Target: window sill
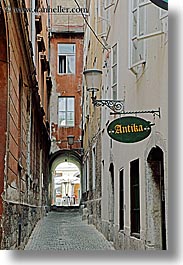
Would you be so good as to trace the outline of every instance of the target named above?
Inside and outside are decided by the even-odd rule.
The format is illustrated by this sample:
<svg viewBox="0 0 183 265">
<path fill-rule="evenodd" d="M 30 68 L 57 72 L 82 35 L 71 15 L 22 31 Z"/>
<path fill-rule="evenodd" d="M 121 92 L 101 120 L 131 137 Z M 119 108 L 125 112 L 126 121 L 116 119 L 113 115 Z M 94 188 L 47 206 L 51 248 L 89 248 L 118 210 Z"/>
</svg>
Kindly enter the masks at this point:
<svg viewBox="0 0 183 265">
<path fill-rule="evenodd" d="M 72 125 L 74 126 L 63 126 L 59 125 L 59 129 L 60 128 L 68 129 L 66 128 L 70 129 L 68 128 L 74 128 L 76 126 Z"/>
<path fill-rule="evenodd" d="M 140 233 L 131 233 L 131 236 L 137 239 L 140 239 Z"/>
<path fill-rule="evenodd" d="M 68 75 L 76 75 L 76 73 L 56 73 L 61 76 Z"/>
</svg>

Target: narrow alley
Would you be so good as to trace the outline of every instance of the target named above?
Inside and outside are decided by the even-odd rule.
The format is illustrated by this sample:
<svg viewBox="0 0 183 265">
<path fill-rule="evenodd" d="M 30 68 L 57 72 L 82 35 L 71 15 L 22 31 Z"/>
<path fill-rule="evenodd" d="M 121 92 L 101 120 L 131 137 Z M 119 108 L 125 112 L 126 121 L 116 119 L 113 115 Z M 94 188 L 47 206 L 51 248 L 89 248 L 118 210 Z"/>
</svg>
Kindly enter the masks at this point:
<svg viewBox="0 0 183 265">
<path fill-rule="evenodd" d="M 114 249 L 111 243 L 107 241 L 103 235 L 95 229 L 94 225 L 89 225 L 83 221 L 80 214 L 78 210 L 67 210 L 60 212 L 51 212 L 45 217 L 39 221 L 34 230 L 25 248 L 25 250 L 59 250 L 68 250 L 66 251 L 75 250 L 114 250 Z"/>
<path fill-rule="evenodd" d="M 92 0 L 0 0 L 0 112 L 1 116 L 0 131 L 0 250 L 121 250 L 168 250 L 168 244 L 168 28 L 168 0 Z M 53 210 L 47 214 L 47 209 Z"/>
</svg>

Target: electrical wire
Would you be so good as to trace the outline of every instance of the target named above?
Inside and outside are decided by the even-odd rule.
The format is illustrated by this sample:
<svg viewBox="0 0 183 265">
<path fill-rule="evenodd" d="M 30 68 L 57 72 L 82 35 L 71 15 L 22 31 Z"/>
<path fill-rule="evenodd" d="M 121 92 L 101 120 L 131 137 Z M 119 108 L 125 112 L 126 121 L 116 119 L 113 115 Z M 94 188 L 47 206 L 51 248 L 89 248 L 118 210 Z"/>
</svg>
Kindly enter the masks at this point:
<svg viewBox="0 0 183 265">
<path fill-rule="evenodd" d="M 78 0 L 74 0 L 74 1 L 80 10 L 84 20 L 85 20 L 85 21 L 87 25 L 90 29 L 98 41 L 103 47 L 105 50 L 109 51 L 109 50 L 102 42 L 97 35 L 94 30 L 88 22 L 86 18 L 85 17 L 84 13 L 83 13 L 82 9 L 77 1 Z"/>
</svg>

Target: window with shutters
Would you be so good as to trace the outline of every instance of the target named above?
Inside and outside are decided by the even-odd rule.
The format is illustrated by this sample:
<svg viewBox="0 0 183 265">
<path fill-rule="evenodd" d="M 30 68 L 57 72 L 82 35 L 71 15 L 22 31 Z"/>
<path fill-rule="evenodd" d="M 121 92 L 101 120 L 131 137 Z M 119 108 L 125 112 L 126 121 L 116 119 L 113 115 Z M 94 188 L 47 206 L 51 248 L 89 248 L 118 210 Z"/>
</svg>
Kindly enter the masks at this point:
<svg viewBox="0 0 183 265">
<path fill-rule="evenodd" d="M 129 68 L 133 70 L 137 75 L 138 71 L 138 67 L 139 65 L 143 65 L 146 61 L 146 39 L 162 33 L 163 33 L 162 26 L 162 22 L 160 18 L 160 15 L 161 9 L 148 0 L 131 0 L 130 5 L 130 45 Z"/>
<path fill-rule="evenodd" d="M 118 58 L 117 49 L 117 44 L 115 44 L 112 48 L 112 98 L 115 100 L 117 100 L 117 88 L 118 72 L 118 66 L 117 62 Z"/>
</svg>

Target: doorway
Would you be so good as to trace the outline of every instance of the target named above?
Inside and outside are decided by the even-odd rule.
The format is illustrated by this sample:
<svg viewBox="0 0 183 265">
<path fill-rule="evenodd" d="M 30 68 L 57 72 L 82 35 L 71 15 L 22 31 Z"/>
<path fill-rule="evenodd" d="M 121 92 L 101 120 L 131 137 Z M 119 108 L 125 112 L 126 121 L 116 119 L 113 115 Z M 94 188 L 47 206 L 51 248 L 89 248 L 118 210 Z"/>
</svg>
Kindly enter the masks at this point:
<svg viewBox="0 0 183 265">
<path fill-rule="evenodd" d="M 167 249 L 166 242 L 166 224 L 165 201 L 165 192 L 164 169 L 164 155 L 162 150 L 158 147 L 153 147 L 150 152 L 147 159 L 147 170 L 146 174 L 147 178 L 147 241 L 149 245 L 154 246 L 154 248 L 166 250 Z"/>
<path fill-rule="evenodd" d="M 109 209 L 108 207 L 109 215 L 109 232 L 110 230 L 109 237 L 109 241 L 113 241 L 114 237 L 114 166 L 112 162 L 109 168 L 109 174 L 110 172 L 109 179 L 109 203 L 108 205 Z"/>
</svg>

